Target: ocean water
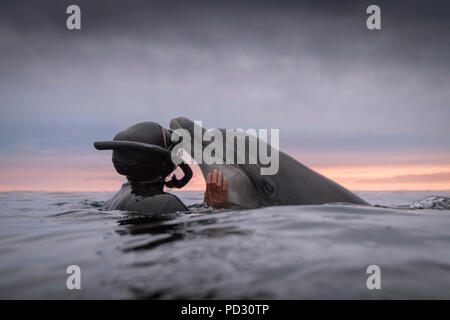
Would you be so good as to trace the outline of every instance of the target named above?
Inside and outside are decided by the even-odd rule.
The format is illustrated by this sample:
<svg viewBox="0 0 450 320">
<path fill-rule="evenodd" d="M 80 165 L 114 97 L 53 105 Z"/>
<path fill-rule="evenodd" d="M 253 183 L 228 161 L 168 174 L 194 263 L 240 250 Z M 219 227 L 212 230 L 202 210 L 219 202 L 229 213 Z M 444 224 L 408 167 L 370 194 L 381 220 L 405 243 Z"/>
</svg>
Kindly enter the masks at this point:
<svg viewBox="0 0 450 320">
<path fill-rule="evenodd" d="M 214 299 L 305 299 L 316 298 L 347 299 L 450 298 L 450 192 L 357 192 L 361 197 L 376 206 L 371 207 L 341 204 L 270 207 L 252 210 L 230 211 L 213 211 L 201 204 L 203 192 L 179 192 L 175 193 L 192 209 L 192 213 L 146 216 L 128 212 L 102 210 L 102 204 L 114 193 L 62 193 L 16 192 L 0 193 L 0 298 L 7 299 L 140 299 L 145 298 L 162 299 L 185 298 Z M 81 270 L 81 290 L 68 290 L 66 286 L 67 275 L 66 270 L 69 265 L 78 265 Z M 369 265 L 378 265 L 381 271 L 381 290 L 369 290 L 365 284 L 369 275 L 365 272 Z"/>
</svg>

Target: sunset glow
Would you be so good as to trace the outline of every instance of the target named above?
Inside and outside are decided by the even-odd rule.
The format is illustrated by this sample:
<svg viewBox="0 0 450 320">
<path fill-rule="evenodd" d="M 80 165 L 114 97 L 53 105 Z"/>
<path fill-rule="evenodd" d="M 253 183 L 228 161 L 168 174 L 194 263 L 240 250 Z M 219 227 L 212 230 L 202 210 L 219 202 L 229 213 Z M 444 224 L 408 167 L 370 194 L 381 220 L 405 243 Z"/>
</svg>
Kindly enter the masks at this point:
<svg viewBox="0 0 450 320">
<path fill-rule="evenodd" d="M 33 159 L 24 157 L 20 158 L 3 157 L 0 161 L 0 192 L 20 190 L 35 191 L 117 191 L 124 182 L 125 178 L 117 174 L 112 165 L 109 155 L 103 154 L 99 156 L 73 156 L 41 157 Z M 337 159 L 333 165 L 331 159 L 329 165 L 324 165 L 322 161 L 311 160 L 306 164 L 316 171 L 352 190 L 450 190 L 450 156 L 443 156 L 426 161 L 417 159 L 415 165 L 410 157 L 408 161 L 395 161 L 391 164 L 384 162 L 380 164 L 366 163 L 361 159 L 349 159 L 347 164 L 342 164 Z M 191 181 L 183 190 L 204 190 L 205 186 L 203 177 L 198 166 L 193 164 L 194 177 Z M 295 156 L 298 160 L 303 162 L 300 156 Z"/>
</svg>

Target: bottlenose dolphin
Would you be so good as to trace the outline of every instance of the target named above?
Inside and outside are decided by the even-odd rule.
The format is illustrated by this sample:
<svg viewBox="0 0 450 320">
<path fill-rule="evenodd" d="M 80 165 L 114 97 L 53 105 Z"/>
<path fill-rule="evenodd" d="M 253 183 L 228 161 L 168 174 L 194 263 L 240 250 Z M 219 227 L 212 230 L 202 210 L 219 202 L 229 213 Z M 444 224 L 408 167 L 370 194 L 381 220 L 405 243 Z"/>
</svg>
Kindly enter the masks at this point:
<svg viewBox="0 0 450 320">
<path fill-rule="evenodd" d="M 228 179 L 228 205 L 245 208 L 255 208 L 267 206 L 319 204 L 339 202 L 367 205 L 369 204 L 342 186 L 307 167 L 283 152 L 279 151 L 279 171 L 273 175 L 261 175 L 261 164 L 225 164 L 226 148 L 231 147 L 224 142 L 224 151 L 221 156 L 224 164 L 198 164 L 205 179 L 208 173 L 216 169 L 223 172 L 223 176 Z M 203 149 L 213 142 L 206 141 L 194 135 L 194 130 L 200 130 L 205 133 L 205 129 L 200 127 L 194 122 L 184 117 L 179 117 L 171 120 L 170 125 L 171 130 L 184 129 L 189 132 L 191 139 L 190 156 L 194 158 L 194 147 Z M 218 129 L 223 133 L 226 129 Z M 246 150 L 248 154 L 248 144 L 246 144 Z M 236 157 L 236 148 L 234 148 Z"/>
</svg>

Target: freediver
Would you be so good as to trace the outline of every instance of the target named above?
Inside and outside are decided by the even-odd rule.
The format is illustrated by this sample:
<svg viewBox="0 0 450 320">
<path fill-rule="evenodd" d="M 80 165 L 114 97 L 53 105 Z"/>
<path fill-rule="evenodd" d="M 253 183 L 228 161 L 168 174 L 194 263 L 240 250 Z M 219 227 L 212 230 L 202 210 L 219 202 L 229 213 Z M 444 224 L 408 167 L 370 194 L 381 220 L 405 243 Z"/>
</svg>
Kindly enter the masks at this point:
<svg viewBox="0 0 450 320">
<path fill-rule="evenodd" d="M 178 164 L 184 175 L 181 179 L 177 179 L 175 173 L 169 181 L 165 179 L 178 167 L 172 162 L 171 153 L 177 143 L 173 143 L 171 138 L 172 130 L 165 128 L 154 122 L 143 122 L 132 126 L 116 135 L 112 141 L 101 141 L 93 143 L 97 150 L 112 150 L 112 161 L 117 173 L 126 176 L 127 181 L 113 197 L 105 203 L 105 210 L 122 210 L 135 212 L 163 214 L 189 210 L 177 196 L 163 191 L 165 187 L 182 189 L 191 179 L 193 175 L 191 168 L 184 162 Z M 215 208 L 225 208 L 227 204 L 228 192 L 228 182 L 221 172 L 216 170 L 206 176 L 206 189 L 203 202 Z"/>
</svg>

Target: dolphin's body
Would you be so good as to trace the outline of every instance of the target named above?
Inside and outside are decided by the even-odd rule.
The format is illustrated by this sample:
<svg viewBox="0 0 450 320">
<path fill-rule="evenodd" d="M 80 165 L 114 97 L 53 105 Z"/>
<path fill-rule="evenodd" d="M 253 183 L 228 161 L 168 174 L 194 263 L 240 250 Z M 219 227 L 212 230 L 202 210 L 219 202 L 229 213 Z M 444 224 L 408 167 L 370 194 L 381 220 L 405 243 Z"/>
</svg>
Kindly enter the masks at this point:
<svg viewBox="0 0 450 320">
<path fill-rule="evenodd" d="M 279 171 L 274 175 L 260 175 L 261 164 L 225 164 L 225 150 L 222 158 L 224 164 L 199 164 L 204 177 L 216 169 L 223 172 L 223 176 L 228 179 L 228 201 L 231 206 L 250 208 L 279 205 L 294 205 L 321 204 L 333 202 L 341 202 L 368 205 L 365 201 L 335 182 L 310 169 L 283 152 L 279 151 Z M 194 158 L 194 144 L 202 150 L 211 142 L 205 142 L 194 136 L 194 127 L 198 125 L 186 118 L 180 117 L 172 120 L 170 124 L 171 129 L 186 129 L 192 137 L 190 155 Z M 224 139 L 224 149 L 229 148 L 226 144 Z M 246 144 L 246 150 L 248 154 L 248 144 Z M 220 129 L 223 133 L 225 129 Z"/>
</svg>

